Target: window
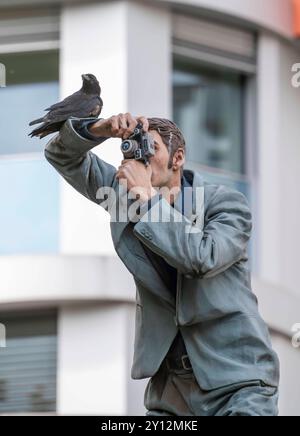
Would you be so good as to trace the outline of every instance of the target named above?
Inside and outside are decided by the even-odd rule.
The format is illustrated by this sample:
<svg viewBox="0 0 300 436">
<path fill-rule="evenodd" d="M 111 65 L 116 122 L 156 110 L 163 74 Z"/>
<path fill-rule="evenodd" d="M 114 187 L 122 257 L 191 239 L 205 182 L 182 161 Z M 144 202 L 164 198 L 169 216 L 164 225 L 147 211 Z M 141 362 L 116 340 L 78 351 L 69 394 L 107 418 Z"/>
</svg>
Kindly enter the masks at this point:
<svg viewBox="0 0 300 436">
<path fill-rule="evenodd" d="M 187 140 L 187 167 L 200 171 L 207 180 L 215 183 L 226 184 L 241 191 L 251 199 L 252 195 L 251 187 L 255 162 L 253 150 L 255 146 L 255 86 L 256 60 L 256 35 L 247 29 L 204 18 L 176 12 L 172 16 L 173 30 L 173 118 L 182 130 Z"/>
<path fill-rule="evenodd" d="M 48 312 L 10 314 L 0 313 L 0 322 L 6 327 L 6 348 L 0 348 L 0 413 L 48 412 L 54 412 L 56 408 L 56 383 L 57 361 L 57 325 L 56 312 Z"/>
<path fill-rule="evenodd" d="M 40 117 L 46 107 L 58 101 L 58 51 L 52 51 L 11 54 L 0 55 L 0 61 L 6 66 L 7 78 L 7 88 L 0 88 L 0 129 L 1 133 L 0 150 L 0 201 L 5 204 L 0 217 L 0 255 L 34 253 L 50 253 L 57 252 L 59 243 L 59 177 L 48 164 L 44 156 L 44 148 L 49 136 L 43 139 L 31 138 L 27 134 L 33 129 L 27 125 L 32 120 Z"/>
<path fill-rule="evenodd" d="M 174 120 L 182 129 L 187 142 L 187 161 L 198 163 L 209 167 L 216 168 L 239 174 L 245 174 L 243 142 L 243 75 L 236 73 L 230 73 L 215 69 L 210 69 L 206 67 L 195 67 L 182 63 L 176 62 L 174 69 L 173 83 L 174 89 Z"/>
<path fill-rule="evenodd" d="M 8 154 L 32 152 L 42 152 L 45 144 L 49 138 L 41 140 L 35 138 L 31 139 L 28 135 L 32 129 L 28 125 L 29 122 L 42 116 L 45 108 L 58 101 L 59 95 L 58 74 L 59 58 L 57 50 L 44 52 L 8 54 L 0 55 L 0 62 L 6 67 L 6 88 L 0 88 L 0 123 L 1 133 L 0 154 Z"/>
<path fill-rule="evenodd" d="M 173 118 L 176 124 L 181 128 L 186 140 L 186 168 L 191 168 L 199 171 L 208 182 L 227 185 L 242 192 L 251 200 L 251 184 L 247 169 L 250 165 L 247 161 L 248 155 L 246 151 L 246 130 L 245 121 L 247 117 L 245 112 L 247 96 L 247 78 L 243 73 L 226 71 L 225 69 L 175 60 L 173 72 Z"/>
</svg>

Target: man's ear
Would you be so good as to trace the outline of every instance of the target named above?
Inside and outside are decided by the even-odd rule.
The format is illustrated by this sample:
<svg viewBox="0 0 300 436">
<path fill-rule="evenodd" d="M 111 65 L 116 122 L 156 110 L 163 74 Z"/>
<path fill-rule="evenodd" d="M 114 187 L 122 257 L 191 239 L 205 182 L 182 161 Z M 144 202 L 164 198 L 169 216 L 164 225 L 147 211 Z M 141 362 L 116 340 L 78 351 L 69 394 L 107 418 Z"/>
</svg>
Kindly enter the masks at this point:
<svg viewBox="0 0 300 436">
<path fill-rule="evenodd" d="M 181 147 L 179 147 L 174 154 L 173 158 L 172 167 L 174 170 L 175 171 L 179 168 L 183 166 L 185 162 L 185 152 L 183 148 Z"/>
</svg>

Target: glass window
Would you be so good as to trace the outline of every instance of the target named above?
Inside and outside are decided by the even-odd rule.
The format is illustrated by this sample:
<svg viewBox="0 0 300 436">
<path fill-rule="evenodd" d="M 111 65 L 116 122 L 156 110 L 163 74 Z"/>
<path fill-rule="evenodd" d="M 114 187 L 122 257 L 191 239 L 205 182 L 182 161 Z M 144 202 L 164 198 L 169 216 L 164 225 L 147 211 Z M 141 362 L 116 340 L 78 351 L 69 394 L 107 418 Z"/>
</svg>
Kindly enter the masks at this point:
<svg viewBox="0 0 300 436">
<path fill-rule="evenodd" d="M 177 61 L 174 66 L 173 83 L 173 118 L 183 131 L 187 145 L 187 161 L 197 163 L 212 168 L 221 169 L 232 173 L 245 174 L 243 146 L 243 85 L 244 79 L 241 74 L 187 64 Z"/>
<path fill-rule="evenodd" d="M 6 327 L 6 348 L 0 348 L 0 413 L 48 412 L 56 411 L 56 383 L 57 361 L 57 323 L 56 312 L 45 312 L 22 314 L 24 313 L 14 314 L 0 313 L 0 323 Z"/>
<path fill-rule="evenodd" d="M 15 154 L 14 158 L 0 158 L 0 203 L 6 206 L 2 208 L 0 216 L 0 255 L 33 254 L 46 254 L 55 253 L 59 250 L 60 232 L 60 197 L 59 176 L 48 163 L 44 156 L 19 158 Z"/>
<path fill-rule="evenodd" d="M 58 101 L 59 97 L 58 71 L 59 65 L 58 52 L 54 51 L 47 52 L 10 54 L 0 55 L 0 62 L 6 67 L 6 87 L 0 89 L 0 129 L 1 133 L 0 154 L 7 154 L 33 152 L 42 152 L 45 144 L 50 138 L 40 140 L 36 138 L 31 139 L 28 135 L 32 128 L 28 126 L 29 122 L 42 116 L 46 107 Z"/>
</svg>

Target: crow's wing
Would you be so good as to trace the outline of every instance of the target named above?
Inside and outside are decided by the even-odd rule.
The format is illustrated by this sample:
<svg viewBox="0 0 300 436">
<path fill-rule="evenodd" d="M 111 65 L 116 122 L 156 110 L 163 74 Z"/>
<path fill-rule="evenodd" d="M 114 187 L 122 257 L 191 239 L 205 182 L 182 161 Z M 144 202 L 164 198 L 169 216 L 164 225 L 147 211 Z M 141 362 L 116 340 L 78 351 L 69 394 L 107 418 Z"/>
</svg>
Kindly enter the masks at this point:
<svg viewBox="0 0 300 436">
<path fill-rule="evenodd" d="M 67 104 L 49 112 L 49 113 L 42 118 L 31 123 L 31 125 L 39 121 L 44 123 L 41 126 L 33 130 L 28 136 L 38 136 L 41 138 L 60 129 L 64 122 L 70 117 L 82 118 L 97 117 L 100 115 L 103 105 L 102 99 L 97 95 L 93 96 L 82 93 L 71 96 L 74 98 L 68 100 Z"/>
<path fill-rule="evenodd" d="M 71 116 L 79 118 L 86 118 L 91 116 L 95 114 L 95 110 L 100 107 L 100 111 L 102 106 L 102 101 L 98 96 L 94 97 L 85 98 L 75 99 L 69 102 L 67 106 L 62 107 L 50 112 L 46 117 L 45 121 L 50 122 L 56 122 L 65 120 Z"/>
<path fill-rule="evenodd" d="M 59 108 L 56 110 L 52 111 L 46 116 L 44 121 L 48 123 L 49 122 L 58 122 L 63 121 L 72 116 L 79 118 L 85 118 L 93 116 L 99 116 L 102 108 L 102 100 L 98 96 L 92 97 L 92 99 L 89 95 L 89 98 L 82 98 L 78 101 L 69 101 L 68 105 L 64 107 Z"/>
<path fill-rule="evenodd" d="M 63 107 L 69 104 L 74 99 L 76 100 L 78 95 L 79 96 L 83 93 L 80 91 L 81 90 L 77 91 L 71 95 L 67 97 L 61 101 L 57 103 L 56 103 L 49 107 L 44 110 L 46 111 L 50 111 L 58 109 Z"/>
<path fill-rule="evenodd" d="M 85 98 L 85 93 L 84 95 L 81 91 L 77 91 L 63 100 L 57 103 L 46 109 L 44 109 L 50 111 L 50 112 L 42 117 L 38 119 L 34 120 L 29 123 L 29 127 L 30 126 L 44 122 L 47 122 L 49 118 L 49 114 L 51 118 L 51 113 L 56 113 L 57 111 L 66 109 L 67 112 L 70 111 L 70 108 L 75 105 L 79 103 L 81 100 Z"/>
</svg>

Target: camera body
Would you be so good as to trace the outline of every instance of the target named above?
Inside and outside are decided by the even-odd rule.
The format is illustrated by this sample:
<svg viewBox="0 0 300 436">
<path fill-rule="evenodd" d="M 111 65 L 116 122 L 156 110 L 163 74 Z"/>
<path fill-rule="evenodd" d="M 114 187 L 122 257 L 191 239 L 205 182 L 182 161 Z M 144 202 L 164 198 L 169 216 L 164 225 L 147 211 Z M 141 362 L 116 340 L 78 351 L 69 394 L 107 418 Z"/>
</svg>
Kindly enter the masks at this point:
<svg viewBox="0 0 300 436">
<path fill-rule="evenodd" d="M 122 142 L 121 146 L 121 150 L 125 159 L 133 159 L 141 161 L 147 166 L 149 165 L 149 158 L 155 154 L 154 140 L 150 134 L 142 130 L 142 124 L 138 124 L 133 133 L 128 139 Z"/>
</svg>

